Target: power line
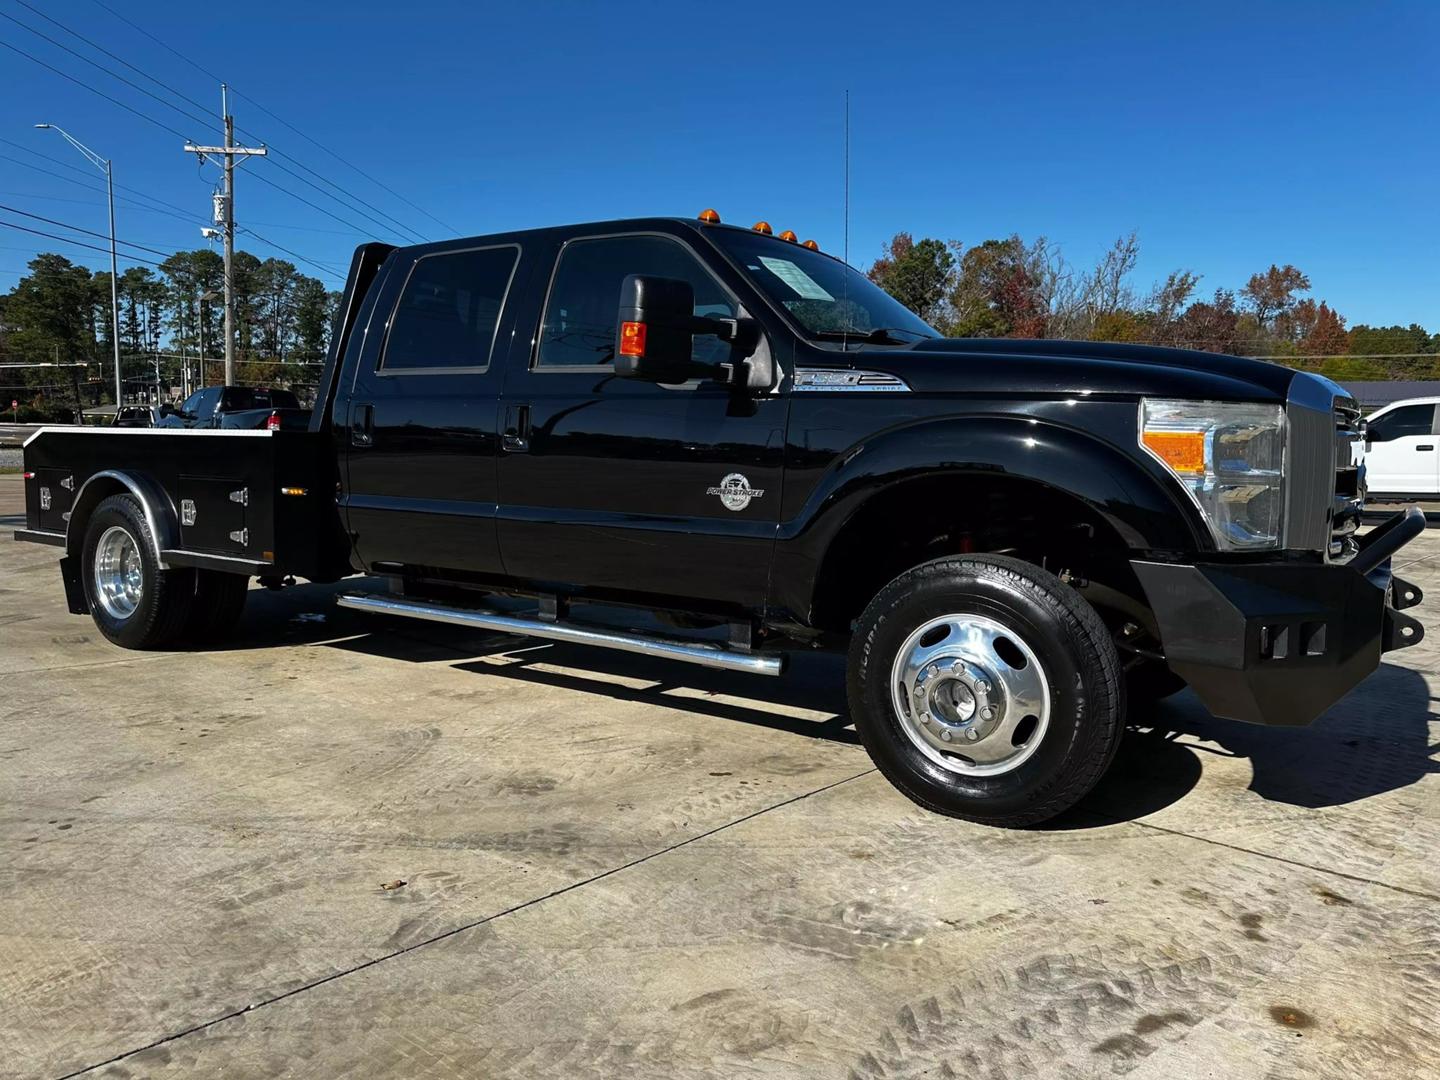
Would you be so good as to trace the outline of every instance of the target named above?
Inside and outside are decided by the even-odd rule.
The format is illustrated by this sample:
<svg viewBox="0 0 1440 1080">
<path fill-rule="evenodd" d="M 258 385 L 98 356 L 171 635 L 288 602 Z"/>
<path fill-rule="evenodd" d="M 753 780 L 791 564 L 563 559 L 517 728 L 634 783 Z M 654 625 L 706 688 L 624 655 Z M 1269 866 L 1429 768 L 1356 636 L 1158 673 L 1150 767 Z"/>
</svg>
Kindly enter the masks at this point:
<svg viewBox="0 0 1440 1080">
<path fill-rule="evenodd" d="M 355 228 L 359 228 L 354 222 L 340 216 L 327 209 L 271 180 L 259 171 L 250 174 L 251 178 L 266 184 L 282 192 L 340 223 Z M 370 235 L 370 231 L 361 229 L 361 235 Z"/>
<path fill-rule="evenodd" d="M 166 90 L 204 112 L 208 108 L 174 87 L 167 84 L 71 28 L 61 23 L 25 0 L 15 0 L 19 4 L 57 27 L 150 81 Z"/>
<path fill-rule="evenodd" d="M 274 242 L 247 227 L 240 227 L 241 231 L 270 246 L 319 269 L 332 278 L 344 281 L 344 278 L 337 269 L 326 265 Z"/>
<path fill-rule="evenodd" d="M 0 16 L 112 77 L 181 115 L 208 127 L 209 121 L 182 108 L 128 79 L 122 75 L 7 14 L 0 12 Z M 189 141 L 187 137 L 169 125 L 107 94 L 42 60 L 7 42 L 0 41 L 1 45 L 14 51 L 41 66 L 144 119 L 148 122 Z M 351 205 L 293 170 L 276 162 L 276 166 L 352 212 L 357 212 L 384 230 L 389 231 L 392 227 L 361 209 L 360 206 Z M 365 205 L 371 205 L 338 185 L 305 166 L 296 159 L 290 158 L 296 165 L 319 178 L 344 195 L 354 203 Z M 376 213 L 393 222 L 399 228 L 401 236 L 413 243 L 415 238 L 424 239 L 422 235 L 399 222 L 392 216 L 372 206 Z M 304 199 L 288 189 L 278 184 L 271 184 L 279 190 L 352 227 L 354 223 L 330 213 L 317 205 Z M 59 23 L 55 20 L 45 16 L 50 21 L 88 44 L 94 45 L 89 40 Z M 147 75 L 151 80 L 173 92 L 178 93 L 163 83 Z M 125 62 L 128 67 L 140 72 L 138 68 Z M 194 100 L 185 95 L 178 94 L 186 100 Z M 361 229 L 361 235 L 367 235 L 367 230 Z M 100 50 L 108 55 L 114 55 L 105 50 Z"/>
<path fill-rule="evenodd" d="M 353 163 L 305 133 L 256 100 L 232 87 L 233 92 L 285 127 L 375 185 L 453 234 L 458 234 L 458 230 L 438 218 Z M 227 81 L 197 63 L 190 57 L 127 18 L 102 0 L 91 1 L 117 19 L 174 55 L 199 72 L 216 82 Z"/>
<path fill-rule="evenodd" d="M 86 177 L 85 181 L 71 179 L 22 160 L 5 155 L 0 155 L 3 159 L 101 193 L 105 191 L 104 187 L 89 181 L 94 172 L 45 154 L 12 140 L 0 138 L 0 142 L 58 166 Z M 165 201 L 138 189 L 117 183 L 116 190 L 130 193 L 134 197 L 143 199 L 182 215 L 188 220 L 206 220 L 201 216 L 190 210 Z"/>
<path fill-rule="evenodd" d="M 0 12 L 0 16 L 52 45 L 77 58 L 164 106 L 187 118 L 208 126 L 208 121 L 193 114 L 139 85 L 92 59 L 4 12 Z"/>
<path fill-rule="evenodd" d="M 376 211 L 396 224 L 388 225 L 375 216 L 368 214 L 358 206 L 349 206 L 336 196 L 329 193 L 315 183 L 277 161 L 272 161 L 273 166 L 290 175 L 317 191 L 325 197 L 335 201 L 347 209 L 356 212 L 387 232 L 394 232 L 408 242 L 426 242 L 426 237 L 412 229 L 405 226 L 381 211 Z M 275 147 L 268 146 L 272 153 L 279 154 Z M 308 172 L 314 172 L 302 165 L 300 167 Z M 358 198 L 350 196 L 356 202 L 362 202 Z"/>
<path fill-rule="evenodd" d="M 109 248 L 104 248 L 43 231 L 5 221 L 0 221 L 0 226 L 44 237 L 64 243 L 109 254 Z M 159 267 L 160 263 L 153 260 L 117 253 L 117 257 L 129 261 Z"/>
<path fill-rule="evenodd" d="M 204 222 L 204 219 L 197 216 L 193 218 L 183 217 L 179 214 L 157 207 L 148 206 L 128 198 L 116 196 L 117 203 L 123 203 L 130 212 L 148 212 L 158 214 L 189 223 Z M 0 195 L 45 201 L 59 202 L 76 205 L 93 206 L 93 201 L 31 192 L 0 190 Z"/>
<path fill-rule="evenodd" d="M 106 240 L 110 239 L 108 234 L 96 232 L 78 226 L 21 210 L 4 204 L 0 204 L 0 209 L 49 224 L 69 229 L 76 232 Z M 173 253 L 132 242 L 115 239 L 117 244 L 169 258 Z"/>
<path fill-rule="evenodd" d="M 348 209 L 357 211 L 383 229 L 393 228 L 377 218 L 364 213 L 361 206 L 367 206 L 401 230 L 401 235 L 412 242 L 417 238 L 423 241 L 425 237 L 388 214 L 307 167 L 295 159 L 291 158 L 299 168 L 321 180 L 358 205 L 351 206 L 294 171 L 281 165 L 275 165 Z M 7 14 L 0 12 L 0 18 L 4 18 L 170 109 L 205 126 L 209 126 L 209 120 L 180 107 L 101 64 Z M 64 31 L 122 63 L 174 94 L 204 110 L 204 106 L 105 49 L 49 16 L 42 13 L 43 17 Z M 278 149 L 271 147 L 272 152 L 279 154 Z"/>
<path fill-rule="evenodd" d="M 183 140 L 187 139 L 186 135 L 174 128 L 144 113 L 130 105 L 99 90 L 85 82 L 17 47 L 0 39 L 0 45 L 45 68 L 67 80 L 139 117 L 147 122 L 168 132 Z"/>
</svg>

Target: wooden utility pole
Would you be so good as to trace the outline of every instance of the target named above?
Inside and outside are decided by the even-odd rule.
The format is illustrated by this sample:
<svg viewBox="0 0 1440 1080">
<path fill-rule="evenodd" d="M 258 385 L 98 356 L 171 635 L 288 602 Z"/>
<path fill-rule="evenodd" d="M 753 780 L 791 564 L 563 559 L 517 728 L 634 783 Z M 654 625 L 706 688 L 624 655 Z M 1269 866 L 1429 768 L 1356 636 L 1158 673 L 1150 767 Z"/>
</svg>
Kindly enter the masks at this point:
<svg viewBox="0 0 1440 1080">
<path fill-rule="evenodd" d="M 236 156 L 265 156 L 268 152 L 266 148 L 247 148 L 234 145 L 234 122 L 228 110 L 228 88 L 222 83 L 222 115 L 224 131 L 224 145 L 217 147 L 186 145 L 184 150 L 200 155 L 202 162 L 206 155 L 223 158 L 223 186 L 215 201 L 215 221 L 222 231 L 224 246 L 224 330 L 225 384 L 231 385 L 235 383 L 234 364 L 234 296 L 232 273 L 235 229 L 234 200 L 234 170 Z"/>
</svg>

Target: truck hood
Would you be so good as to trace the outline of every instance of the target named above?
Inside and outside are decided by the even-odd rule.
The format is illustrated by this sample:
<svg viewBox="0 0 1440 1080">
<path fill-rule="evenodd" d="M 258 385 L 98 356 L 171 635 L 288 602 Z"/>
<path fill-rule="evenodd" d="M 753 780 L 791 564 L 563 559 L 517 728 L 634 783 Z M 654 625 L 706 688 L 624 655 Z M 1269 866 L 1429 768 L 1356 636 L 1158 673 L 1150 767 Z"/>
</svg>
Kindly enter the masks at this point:
<svg viewBox="0 0 1440 1080">
<path fill-rule="evenodd" d="M 1057 395 L 1112 394 L 1216 400 L 1283 401 L 1298 372 L 1277 364 L 1222 354 L 1120 343 L 1053 340 L 981 339 L 930 339 L 902 349 L 870 347 L 845 355 L 846 366 L 895 374 L 919 392 L 1012 393 Z"/>
</svg>

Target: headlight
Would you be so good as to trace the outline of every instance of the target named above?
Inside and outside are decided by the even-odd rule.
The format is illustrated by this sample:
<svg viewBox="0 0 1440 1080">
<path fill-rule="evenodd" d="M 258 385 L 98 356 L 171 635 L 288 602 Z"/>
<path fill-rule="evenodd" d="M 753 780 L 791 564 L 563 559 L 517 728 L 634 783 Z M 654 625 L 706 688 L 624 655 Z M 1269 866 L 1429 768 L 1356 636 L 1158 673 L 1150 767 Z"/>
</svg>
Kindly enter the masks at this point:
<svg viewBox="0 0 1440 1080">
<path fill-rule="evenodd" d="M 1220 550 L 1249 550 L 1278 547 L 1281 540 L 1285 419 L 1281 405 L 1143 399 L 1140 411 L 1140 444 L 1182 482 L 1205 517 Z"/>
</svg>

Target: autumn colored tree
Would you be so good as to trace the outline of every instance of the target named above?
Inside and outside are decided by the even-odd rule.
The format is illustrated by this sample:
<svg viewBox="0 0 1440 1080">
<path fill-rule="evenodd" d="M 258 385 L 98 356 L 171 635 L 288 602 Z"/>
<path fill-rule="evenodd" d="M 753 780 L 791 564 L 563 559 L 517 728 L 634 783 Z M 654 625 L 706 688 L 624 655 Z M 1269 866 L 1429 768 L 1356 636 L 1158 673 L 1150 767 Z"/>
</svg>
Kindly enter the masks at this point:
<svg viewBox="0 0 1440 1080">
<path fill-rule="evenodd" d="M 1155 287 L 1147 301 L 1142 316 L 1146 331 L 1145 339 L 1155 344 L 1170 346 L 1179 344 L 1180 320 L 1196 289 L 1200 279 L 1199 275 L 1189 271 L 1174 271 L 1168 275 L 1165 281 Z"/>
<path fill-rule="evenodd" d="M 1335 356 L 1349 351 L 1349 339 L 1344 326 L 1345 320 L 1341 317 L 1322 300 L 1318 305 L 1308 299 L 1297 304 L 1294 318 L 1297 334 L 1299 353 L 1312 356 Z"/>
<path fill-rule="evenodd" d="M 1017 234 L 1003 240 L 988 240 L 964 253 L 951 301 L 955 314 L 954 332 L 959 336 L 1045 337 L 1056 280 L 1056 265 L 1051 258 L 1051 250 L 1043 237 L 1028 246 Z"/>
<path fill-rule="evenodd" d="M 1210 301 L 1198 301 L 1189 305 L 1176 322 L 1174 344 L 1184 347 L 1208 351 L 1233 353 L 1239 351 L 1240 317 L 1234 293 L 1219 288 Z"/>
<path fill-rule="evenodd" d="M 868 273 L 870 279 L 919 316 L 934 325 L 947 322 L 945 308 L 948 295 L 952 289 L 955 272 L 955 258 L 950 244 L 928 238 L 916 242 L 909 232 L 899 232 L 888 242 L 881 257 L 871 267 Z"/>
<path fill-rule="evenodd" d="M 1310 279 L 1293 265 L 1287 264 L 1283 267 L 1272 264 L 1266 272 L 1253 274 L 1240 294 L 1245 305 L 1256 320 L 1261 330 L 1272 330 L 1277 321 L 1289 314 L 1298 300 L 1295 293 L 1310 291 Z"/>
</svg>

